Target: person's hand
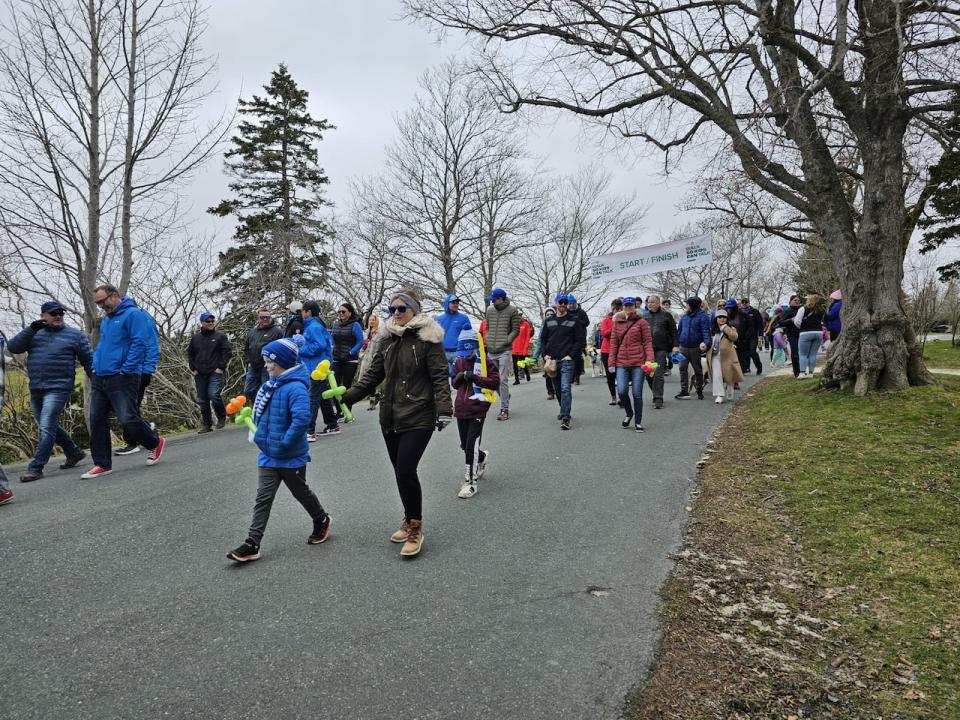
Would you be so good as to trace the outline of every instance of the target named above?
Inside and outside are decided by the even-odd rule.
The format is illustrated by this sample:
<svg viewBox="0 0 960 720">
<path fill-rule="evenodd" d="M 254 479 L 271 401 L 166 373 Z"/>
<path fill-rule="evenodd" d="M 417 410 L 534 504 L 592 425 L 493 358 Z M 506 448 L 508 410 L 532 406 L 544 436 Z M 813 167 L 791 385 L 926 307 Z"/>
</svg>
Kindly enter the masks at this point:
<svg viewBox="0 0 960 720">
<path fill-rule="evenodd" d="M 699 348 L 701 352 L 705 352 L 707 348 L 706 344 L 702 342 L 699 344 Z"/>
<path fill-rule="evenodd" d="M 452 422 L 453 418 L 445 415 L 442 415 L 437 418 L 436 423 L 436 428 L 438 432 L 442 431 L 444 428 Z"/>
<path fill-rule="evenodd" d="M 476 374 L 472 371 L 464 371 L 462 374 L 463 380 L 468 383 L 473 384 L 476 379 Z"/>
<path fill-rule="evenodd" d="M 47 327 L 47 322 L 43 319 L 39 319 L 34 321 L 30 324 L 30 328 L 34 331 L 38 331 Z"/>
<path fill-rule="evenodd" d="M 223 369 L 218 368 L 213 371 L 217 374 L 223 374 Z"/>
<path fill-rule="evenodd" d="M 191 374 L 194 376 L 196 376 L 198 374 L 196 370 L 191 370 Z"/>
<path fill-rule="evenodd" d="M 616 367 L 612 365 L 608 365 L 608 374 L 615 374 L 616 372 Z"/>
</svg>

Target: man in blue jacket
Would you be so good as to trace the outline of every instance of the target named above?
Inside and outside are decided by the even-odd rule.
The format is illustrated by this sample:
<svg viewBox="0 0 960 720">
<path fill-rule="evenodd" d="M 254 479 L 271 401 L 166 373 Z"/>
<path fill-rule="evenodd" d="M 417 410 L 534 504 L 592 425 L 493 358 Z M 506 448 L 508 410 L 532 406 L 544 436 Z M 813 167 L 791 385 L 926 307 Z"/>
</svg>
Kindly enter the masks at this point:
<svg viewBox="0 0 960 720">
<path fill-rule="evenodd" d="M 703 371 L 701 361 L 701 353 L 706 351 L 710 343 L 711 318 L 702 308 L 702 299 L 696 296 L 692 296 L 686 300 L 687 309 L 685 314 L 681 317 L 677 333 L 679 350 L 685 357 L 680 366 L 681 392 L 674 397 L 679 400 L 690 399 L 688 367 L 692 364 L 694 369 L 696 391 L 698 399 L 703 400 Z"/>
<path fill-rule="evenodd" d="M 304 301 L 302 309 L 304 345 L 300 348 L 299 359 L 308 375 L 324 360 L 332 361 L 332 337 L 321 317 L 319 303 L 313 300 Z M 337 417 L 330 400 L 322 398 L 322 393 L 330 387 L 326 380 L 311 380 L 310 391 L 311 416 L 307 436 L 308 442 L 315 442 L 318 436 L 326 437 L 338 434 L 342 431 L 337 423 Z M 322 414 L 325 427 L 319 434 L 315 431 L 318 411 Z"/>
<path fill-rule="evenodd" d="M 152 328 L 152 342 L 147 350 L 141 370 L 137 399 L 137 413 L 142 415 L 141 409 L 146 390 L 152 380 L 153 375 L 156 371 L 160 356 L 159 341 L 159 335 L 154 318 L 141 309 L 149 318 Z M 114 451 L 114 455 L 129 455 L 140 451 L 140 445 L 128 443 Z M 151 428 L 155 427 L 151 422 Z"/>
<path fill-rule="evenodd" d="M 28 353 L 27 363 L 31 408 L 39 428 L 39 439 L 35 455 L 20 478 L 21 483 L 40 479 L 55 445 L 59 445 L 67 456 L 61 468 L 66 469 L 74 467 L 86 456 L 60 424 L 60 418 L 75 386 L 77 364 L 81 365 L 87 374 L 91 374 L 92 352 L 89 340 L 81 330 L 64 325 L 65 310 L 57 300 L 43 302 L 40 317 L 11 339 L 8 346 L 11 353 Z"/>
<path fill-rule="evenodd" d="M 448 368 L 452 368 L 457 356 L 457 345 L 460 332 L 465 329 L 472 329 L 471 321 L 467 315 L 459 311 L 460 299 L 456 294 L 448 294 L 444 301 L 444 312 L 434 317 L 444 330 L 444 351 L 448 364 Z"/>
<path fill-rule="evenodd" d="M 161 458 L 166 440 L 157 434 L 140 416 L 137 403 L 142 372 L 148 364 L 156 334 L 152 318 L 138 307 L 130 297 L 122 297 L 115 286 L 105 283 L 94 290 L 93 301 L 105 312 L 100 325 L 100 339 L 94 352 L 90 402 L 91 452 L 95 466 L 80 477 L 87 479 L 99 477 L 112 472 L 110 425 L 110 413 L 114 413 L 122 426 L 124 440 L 129 444 L 141 445 L 149 450 L 147 465 L 155 465 Z"/>
</svg>

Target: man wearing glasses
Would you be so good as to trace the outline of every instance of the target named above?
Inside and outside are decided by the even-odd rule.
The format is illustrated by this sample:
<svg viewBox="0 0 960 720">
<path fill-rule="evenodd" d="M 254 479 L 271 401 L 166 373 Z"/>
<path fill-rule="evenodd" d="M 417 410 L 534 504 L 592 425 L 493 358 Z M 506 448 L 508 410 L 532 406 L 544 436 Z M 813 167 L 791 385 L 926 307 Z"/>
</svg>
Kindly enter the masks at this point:
<svg viewBox="0 0 960 720">
<path fill-rule="evenodd" d="M 148 450 L 147 465 L 153 465 L 160 461 L 165 445 L 165 439 L 157 434 L 141 417 L 137 405 L 141 374 L 147 363 L 156 335 L 152 319 L 128 297 L 122 297 L 115 285 L 105 284 L 97 287 L 93 293 L 94 303 L 104 312 L 100 326 L 100 339 L 94 352 L 90 403 L 91 453 L 95 466 L 81 477 L 85 479 L 96 478 L 112 472 L 112 463 L 110 429 L 110 414 L 114 412 L 122 427 L 124 440 L 129 444 L 141 445 Z"/>
<path fill-rule="evenodd" d="M 276 323 L 269 310 L 259 310 L 256 323 L 247 336 L 244 348 L 244 353 L 248 366 L 243 393 L 251 403 L 256 396 L 261 385 L 267 381 L 268 377 L 263 356 L 261 354 L 262 349 L 272 341 L 280 339 L 284 336 L 284 332 Z"/>
<path fill-rule="evenodd" d="M 50 300 L 42 304 L 39 318 L 10 340 L 8 348 L 11 353 L 28 353 L 27 363 L 31 408 L 39 428 L 39 439 L 35 455 L 20 478 L 21 483 L 40 479 L 55 445 L 59 445 L 67 456 L 60 468 L 65 469 L 72 468 L 86 456 L 59 423 L 62 413 L 68 403 L 76 381 L 76 365 L 80 365 L 89 376 L 91 372 L 92 350 L 87 336 L 79 329 L 64 324 L 65 310 L 57 300 Z"/>
<path fill-rule="evenodd" d="M 211 405 L 217 417 L 217 429 L 222 429 L 226 423 L 226 410 L 221 394 L 225 381 L 225 375 L 228 363 L 232 355 L 232 347 L 225 333 L 215 330 L 215 316 L 208 311 L 200 314 L 200 330 L 192 337 L 188 347 L 188 366 L 194 377 L 198 404 L 201 412 L 202 426 L 198 432 L 202 434 L 211 432 L 213 423 Z"/>
</svg>

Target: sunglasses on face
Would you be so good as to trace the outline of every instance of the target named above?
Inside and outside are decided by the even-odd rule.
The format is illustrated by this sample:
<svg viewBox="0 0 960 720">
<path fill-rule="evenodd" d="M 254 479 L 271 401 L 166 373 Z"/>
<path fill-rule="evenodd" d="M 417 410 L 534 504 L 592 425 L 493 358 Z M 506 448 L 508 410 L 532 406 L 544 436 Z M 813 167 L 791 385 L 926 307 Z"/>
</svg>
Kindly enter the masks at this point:
<svg viewBox="0 0 960 720">
<path fill-rule="evenodd" d="M 391 314 L 395 313 L 398 314 L 402 314 L 409 310 L 409 307 L 405 305 L 398 305 L 396 306 L 391 306 L 387 308 L 387 312 Z"/>
<path fill-rule="evenodd" d="M 271 320 L 272 318 L 273 317 L 268 315 L 258 316 L 259 321 L 260 320 Z"/>
<path fill-rule="evenodd" d="M 62 317 L 65 315 L 65 311 L 61 310 L 56 310 L 49 313 L 51 316 Z"/>
<path fill-rule="evenodd" d="M 202 321 L 203 324 L 213 324 L 215 321 L 211 319 L 207 320 Z"/>
<path fill-rule="evenodd" d="M 558 305 L 565 305 L 565 306 L 569 304 L 567 300 L 563 300 L 558 302 Z"/>
</svg>

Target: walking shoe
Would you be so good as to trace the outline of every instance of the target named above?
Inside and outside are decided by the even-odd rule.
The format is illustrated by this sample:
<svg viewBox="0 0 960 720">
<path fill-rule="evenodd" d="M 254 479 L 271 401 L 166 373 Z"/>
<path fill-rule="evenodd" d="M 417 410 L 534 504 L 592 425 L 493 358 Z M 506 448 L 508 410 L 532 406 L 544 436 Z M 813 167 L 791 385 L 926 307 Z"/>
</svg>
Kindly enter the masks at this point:
<svg viewBox="0 0 960 720">
<path fill-rule="evenodd" d="M 307 542 L 311 545 L 316 545 L 325 542 L 328 538 L 330 533 L 331 519 L 331 515 L 327 513 L 324 520 L 319 527 L 315 527 L 313 533 L 308 538 Z"/>
<path fill-rule="evenodd" d="M 518 380 L 514 380 L 516 381 L 512 384 L 515 385 L 519 385 L 520 383 L 520 381 Z"/>
<path fill-rule="evenodd" d="M 570 420 L 568 419 L 564 419 L 566 420 L 562 420 L 560 426 L 561 430 L 562 430 L 566 431 L 570 429 Z"/>
<path fill-rule="evenodd" d="M 162 436 L 159 437 L 157 446 L 149 452 L 147 459 L 146 464 L 151 466 L 156 464 L 160 461 L 165 445 L 165 440 Z"/>
<path fill-rule="evenodd" d="M 752 371 L 749 368 L 742 371 L 744 375 L 751 374 Z"/>
<path fill-rule="evenodd" d="M 619 401 L 615 398 L 611 398 L 610 402 L 607 404 L 611 406 L 615 406 L 619 404 Z"/>
<path fill-rule="evenodd" d="M 70 469 L 74 467 L 87 456 L 84 451 L 80 451 L 80 452 L 72 456 L 68 456 L 64 463 L 60 464 L 60 469 Z"/>
<path fill-rule="evenodd" d="M 341 434 L 342 430 L 339 426 L 330 426 L 325 428 L 315 436 L 315 440 L 318 437 L 327 437 L 335 435 Z"/>
<path fill-rule="evenodd" d="M 663 407 L 663 399 L 659 399 L 654 401 L 654 409 L 662 409 Z"/>
<path fill-rule="evenodd" d="M 635 424 L 635 432 L 638 433 L 644 433 L 645 431 L 642 425 L 641 424 L 637 424 L 636 426 Z"/>
<path fill-rule="evenodd" d="M 405 557 L 412 557 L 418 555 L 422 548 L 424 537 L 421 520 L 410 520 L 406 540 L 399 554 Z"/>
<path fill-rule="evenodd" d="M 675 399 L 680 400 L 686 400 L 691 398 L 690 392 L 686 391 L 681 391 L 681 392 L 676 395 L 675 394 Z"/>
<path fill-rule="evenodd" d="M 217 430 L 223 429 L 226 425 L 226 421 L 227 423 L 226 417 L 222 417 L 217 420 L 216 427 Z"/>
<path fill-rule="evenodd" d="M 43 476 L 43 470 L 28 470 L 19 476 L 19 481 L 22 483 L 26 483 L 35 481 L 41 479 Z"/>
<path fill-rule="evenodd" d="M 81 479 L 90 479 L 99 477 L 110 474 L 113 472 L 111 468 L 104 468 L 100 466 L 94 466 L 92 469 L 81 475 Z"/>
<path fill-rule="evenodd" d="M 509 411 L 507 410 L 501 410 L 497 418 L 498 421 L 502 421 L 509 420 Z"/>
<path fill-rule="evenodd" d="M 239 547 L 226 553 L 227 558 L 240 563 L 245 562 L 253 561 L 260 558 L 259 546 L 253 543 L 248 539 L 242 543 Z"/>
<path fill-rule="evenodd" d="M 390 536 L 390 542 L 397 543 L 406 543 L 410 529 L 410 521 L 405 518 L 402 523 L 399 529 Z"/>
<path fill-rule="evenodd" d="M 477 486 L 476 482 L 463 482 L 457 496 L 462 499 L 468 499 L 474 496 L 477 491 Z"/>
<path fill-rule="evenodd" d="M 204 434 L 208 433 L 213 432 L 213 430 L 211 426 L 204 426 L 196 432 L 198 433 L 196 434 Z"/>
<path fill-rule="evenodd" d="M 488 451 L 482 450 L 480 452 L 480 459 L 478 463 L 477 474 L 477 479 L 480 479 L 484 476 L 487 464 L 492 454 Z"/>
<path fill-rule="evenodd" d="M 626 415 L 621 424 L 622 428 L 627 429 L 630 425 L 633 419 L 633 415 Z"/>
<path fill-rule="evenodd" d="M 140 446 L 136 444 L 129 444 L 114 451 L 114 455 L 123 456 L 133 454 L 140 451 Z"/>
<path fill-rule="evenodd" d="M 317 434 L 315 433 L 308 433 L 306 437 L 306 438 L 309 444 L 310 443 L 316 442 L 317 438 Z"/>
<path fill-rule="evenodd" d="M 0 506 L 11 502 L 14 498 L 14 494 L 12 490 L 8 490 L 0 493 Z"/>
<path fill-rule="evenodd" d="M 548 392 L 547 397 L 547 399 L 550 400 L 555 400 L 555 395 L 553 394 L 549 394 Z"/>
<path fill-rule="evenodd" d="M 715 403 L 719 405 L 720 404 L 722 404 L 724 400 L 723 396 L 717 396 L 715 399 Z"/>
</svg>

